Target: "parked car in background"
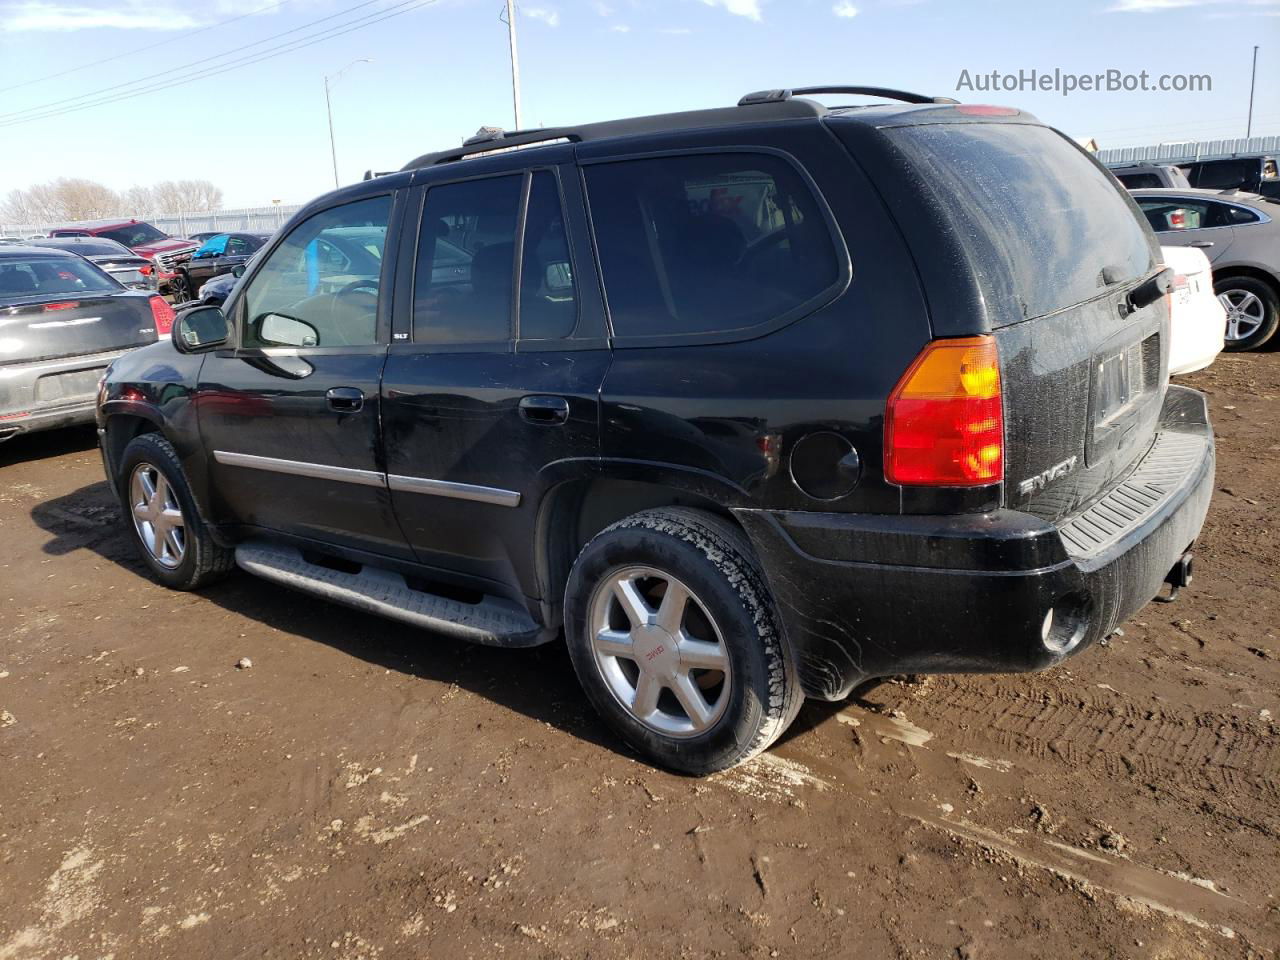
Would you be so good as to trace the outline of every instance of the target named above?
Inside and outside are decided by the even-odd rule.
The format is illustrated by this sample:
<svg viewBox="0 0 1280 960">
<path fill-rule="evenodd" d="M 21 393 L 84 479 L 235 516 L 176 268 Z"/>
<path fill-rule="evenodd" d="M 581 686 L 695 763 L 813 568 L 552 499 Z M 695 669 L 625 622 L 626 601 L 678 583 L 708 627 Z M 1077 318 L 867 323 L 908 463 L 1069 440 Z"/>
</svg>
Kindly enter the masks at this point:
<svg viewBox="0 0 1280 960">
<path fill-rule="evenodd" d="M 1261 195 L 1271 198 L 1280 199 L 1280 173 L 1275 156 L 1257 155 L 1222 159 L 1197 161 L 1181 165 L 1184 169 L 1191 186 L 1202 189 L 1223 190 L 1232 189 Z"/>
<path fill-rule="evenodd" d="M 21 237 L 11 236 L 0 236 L 0 245 L 7 244 L 19 244 L 25 242 Z"/>
<path fill-rule="evenodd" d="M 274 582 L 470 641 L 519 648 L 566 638 L 572 664 L 591 703 L 620 735 L 655 763 L 702 775 L 750 758 L 786 730 L 805 695 L 837 701 L 869 677 L 906 673 L 1033 670 L 1058 663 L 1106 637 L 1162 589 L 1184 587 L 1214 484 L 1214 446 L 1204 395 L 1167 382 L 1168 278 L 1152 234 L 1119 184 L 1070 140 L 1020 111 L 857 87 L 753 93 L 731 107 L 477 138 L 312 201 L 258 257 L 221 308 L 198 305 L 179 314 L 173 339 L 117 360 L 105 380 L 99 410 L 105 472 L 122 503 L 123 524 L 151 573 L 170 588 L 193 589 L 238 566 Z M 827 108 L 809 94 L 873 94 L 909 103 Z"/>
<path fill-rule="evenodd" d="M 204 231 L 187 234 L 187 239 L 200 243 L 202 243 L 211 238 L 219 235 L 227 231 Z"/>
<path fill-rule="evenodd" d="M 123 220 L 118 218 L 63 225 L 49 230 L 49 237 L 93 236 L 113 240 L 127 247 L 135 253 L 152 261 L 155 265 L 158 291 L 163 294 L 171 293 L 170 287 L 180 265 L 186 263 L 199 245 L 191 240 L 171 237 L 148 223 L 134 219 Z"/>
<path fill-rule="evenodd" d="M 1110 166 L 1110 170 L 1127 189 L 1174 187 L 1183 188 L 1191 186 L 1183 170 L 1176 166 L 1165 164 L 1136 163 Z"/>
<path fill-rule="evenodd" d="M 103 237 L 55 237 L 33 242 L 43 248 L 65 250 L 83 256 L 111 275 L 125 286 L 137 289 L 156 290 L 158 286 L 154 266 L 151 260 L 140 256 L 121 244 Z"/>
<path fill-rule="evenodd" d="M 1163 246 L 1187 246 L 1203 250 L 1212 265 L 1215 290 L 1226 312 L 1225 349 L 1232 351 L 1256 349 L 1271 339 L 1280 323 L 1280 220 L 1280 202 L 1254 194 L 1188 189 L 1133 190 L 1133 195 Z"/>
<path fill-rule="evenodd" d="M 195 298 L 205 282 L 217 276 L 231 272 L 236 267 L 244 264 L 272 235 L 264 233 L 223 233 L 207 238 L 194 253 L 187 263 L 179 267 L 172 286 L 176 303 Z"/>
<path fill-rule="evenodd" d="M 1186 374 L 1208 367 L 1223 349 L 1226 324 L 1226 313 L 1222 303 L 1214 293 L 1212 272 L 1209 260 L 1201 249 L 1187 246 L 1166 246 L 1161 248 L 1162 259 L 1174 272 L 1170 294 L 1170 315 L 1169 368 L 1170 375 Z"/>
<path fill-rule="evenodd" d="M 73 252 L 26 246 L 0 246 L 0 441 L 20 433 L 93 421 L 97 386 L 109 363 L 134 347 L 150 344 L 169 335 L 175 313 L 159 294 L 127 288 L 94 264 Z"/>
</svg>

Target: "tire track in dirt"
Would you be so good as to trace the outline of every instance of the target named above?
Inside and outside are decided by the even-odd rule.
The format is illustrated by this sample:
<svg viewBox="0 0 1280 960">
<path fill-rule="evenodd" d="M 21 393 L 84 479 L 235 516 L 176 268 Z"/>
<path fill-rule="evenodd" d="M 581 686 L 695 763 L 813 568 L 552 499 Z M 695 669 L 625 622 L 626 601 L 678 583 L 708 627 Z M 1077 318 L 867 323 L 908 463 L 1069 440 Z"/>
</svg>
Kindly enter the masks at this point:
<svg viewBox="0 0 1280 960">
<path fill-rule="evenodd" d="M 1205 785 L 1249 795 L 1268 802 L 1280 801 L 1280 740 L 1266 737 L 1238 719 L 1211 712 L 1201 713 L 1167 708 L 1155 709 L 1119 701 L 1112 695 L 1066 694 L 1047 685 L 1021 682 L 1016 685 L 987 680 L 977 683 L 946 681 L 933 684 L 927 694 L 912 703 L 913 712 L 930 720 L 932 729 L 948 731 L 947 739 L 959 745 L 994 744 L 1016 755 L 1090 769 L 1114 777 Z"/>
</svg>

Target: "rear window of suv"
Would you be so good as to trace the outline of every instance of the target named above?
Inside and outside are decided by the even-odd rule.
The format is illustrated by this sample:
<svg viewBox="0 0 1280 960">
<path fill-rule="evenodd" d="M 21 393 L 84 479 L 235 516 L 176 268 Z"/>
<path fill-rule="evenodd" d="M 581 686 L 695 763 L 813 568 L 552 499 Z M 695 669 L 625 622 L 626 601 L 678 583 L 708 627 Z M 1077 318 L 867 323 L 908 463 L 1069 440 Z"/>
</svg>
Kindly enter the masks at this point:
<svg viewBox="0 0 1280 960">
<path fill-rule="evenodd" d="M 1145 274 L 1153 267 L 1153 243 L 1130 202 L 1106 173 L 1064 137 L 1048 128 L 1026 124 L 936 124 L 900 127 L 889 134 L 919 167 L 937 208 L 974 255 L 974 261 L 997 300 L 1012 298 L 1015 310 L 992 310 L 997 325 L 1016 322 L 1061 310 L 1103 293 L 1103 268 L 1117 281 L 1128 281 Z"/>
<path fill-rule="evenodd" d="M 618 337 L 659 337 L 707 334 L 746 329 L 797 314 L 832 292 L 842 276 L 837 251 L 819 203 L 801 175 L 787 162 L 773 155 L 747 153 L 681 155 L 593 164 L 585 169 L 593 224 L 613 330 Z"/>
</svg>

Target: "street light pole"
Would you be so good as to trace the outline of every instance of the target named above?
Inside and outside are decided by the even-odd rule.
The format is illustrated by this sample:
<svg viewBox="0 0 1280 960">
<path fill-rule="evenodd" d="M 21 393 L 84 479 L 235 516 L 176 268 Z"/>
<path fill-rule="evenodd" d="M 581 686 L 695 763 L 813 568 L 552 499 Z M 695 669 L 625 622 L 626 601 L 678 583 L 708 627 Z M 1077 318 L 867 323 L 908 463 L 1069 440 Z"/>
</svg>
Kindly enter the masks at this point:
<svg viewBox="0 0 1280 960">
<path fill-rule="evenodd" d="M 513 97 L 514 121 L 516 130 L 522 129 L 518 50 L 515 4 L 514 0 L 506 0 L 506 18 L 508 27 Z"/>
<path fill-rule="evenodd" d="M 336 156 L 336 143 L 335 139 L 330 95 L 331 81 L 335 83 L 347 70 L 359 63 L 369 63 L 374 62 L 369 58 L 360 58 L 351 62 L 335 73 L 324 77 L 325 96 L 331 149 L 331 156 L 335 189 L 340 186 Z"/>
<path fill-rule="evenodd" d="M 1254 101 L 1254 91 L 1256 83 L 1256 70 L 1258 49 L 1258 45 L 1254 45 L 1253 50 L 1253 55 L 1249 104 L 1246 139 L 1251 137 L 1253 105 Z"/>
</svg>

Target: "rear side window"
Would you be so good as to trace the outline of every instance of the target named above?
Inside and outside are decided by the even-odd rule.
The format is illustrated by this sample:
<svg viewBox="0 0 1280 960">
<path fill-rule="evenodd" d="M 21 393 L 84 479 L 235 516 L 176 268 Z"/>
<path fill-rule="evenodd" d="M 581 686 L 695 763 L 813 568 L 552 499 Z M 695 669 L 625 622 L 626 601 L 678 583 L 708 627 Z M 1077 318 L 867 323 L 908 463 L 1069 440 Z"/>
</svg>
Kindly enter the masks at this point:
<svg viewBox="0 0 1280 960">
<path fill-rule="evenodd" d="M 834 289 L 842 274 L 828 225 L 807 183 L 790 164 L 774 156 L 734 153 L 689 155 L 593 164 L 585 169 L 593 225 L 614 334 L 620 337 L 680 336 L 739 330 L 774 321 L 813 304 Z"/>
<path fill-rule="evenodd" d="M 32 297 L 55 296 L 119 291 L 122 287 L 115 280 L 88 262 L 78 257 L 3 258 L 0 262 L 0 305 Z"/>
<path fill-rule="evenodd" d="M 1222 161 L 1203 162 L 1192 167 L 1191 182 L 1196 187 L 1210 189 L 1224 189 L 1243 186 L 1256 171 L 1250 169 L 1250 165 L 1247 161 L 1230 160 Z"/>
<path fill-rule="evenodd" d="M 576 293 L 565 223 L 556 178 L 550 171 L 535 171 L 532 176 L 525 227 L 523 263 L 521 273 L 519 315 L 519 338 L 525 340 L 560 339 L 571 335 L 576 325 L 577 315 Z"/>
<path fill-rule="evenodd" d="M 945 221 L 974 253 L 976 268 L 984 275 L 996 299 L 1012 298 L 1016 309 L 992 312 L 1005 323 L 1042 316 L 1101 294 L 1103 268 L 1118 280 L 1129 280 L 1147 273 L 1153 265 L 1153 244 L 1129 202 L 1103 170 L 1061 135 L 1048 128 L 1023 124 L 965 124 L 912 125 L 889 132 L 894 141 L 916 162 Z"/>
<path fill-rule="evenodd" d="M 511 336 L 512 298 L 516 229 L 524 176 L 520 174 L 430 187 L 427 193 L 422 215 L 414 279 L 413 312 L 414 340 L 429 343 L 483 343 L 506 342 Z"/>
</svg>

